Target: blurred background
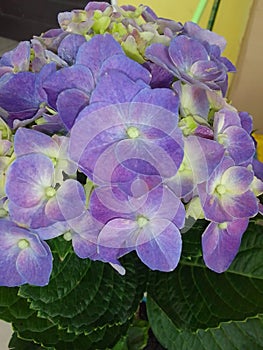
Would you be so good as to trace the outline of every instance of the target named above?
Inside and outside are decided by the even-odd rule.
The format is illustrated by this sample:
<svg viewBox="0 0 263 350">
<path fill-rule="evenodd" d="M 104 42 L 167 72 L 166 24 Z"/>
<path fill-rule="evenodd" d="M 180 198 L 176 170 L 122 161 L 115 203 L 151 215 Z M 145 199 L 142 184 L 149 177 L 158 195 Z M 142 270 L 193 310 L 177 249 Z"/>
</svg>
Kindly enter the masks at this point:
<svg viewBox="0 0 263 350">
<path fill-rule="evenodd" d="M 224 0 L 218 1 L 208 0 L 202 2 L 206 5 L 200 16 L 199 24 L 203 29 L 207 27 L 213 6 L 217 3 L 217 12 L 214 19 L 213 30 L 227 39 L 227 46 L 224 54 L 237 66 L 237 73 L 230 78 L 230 87 L 228 93 L 228 97 L 237 109 L 248 112 L 254 117 L 254 127 L 259 139 L 263 137 L 263 116 L 261 103 L 263 99 L 263 16 L 263 0 Z M 68 11 L 75 8 L 84 8 L 88 1 L 82 0 L 0 0 L 0 55 L 16 46 L 18 41 L 31 39 L 33 35 L 38 35 L 50 28 L 57 28 L 57 12 Z M 183 23 L 192 19 L 201 0 L 117 0 L 118 5 L 130 4 L 136 6 L 142 3 L 151 7 L 159 16 L 174 19 Z M 10 324 L 0 321 L 0 350 L 6 350 L 11 333 Z"/>
</svg>

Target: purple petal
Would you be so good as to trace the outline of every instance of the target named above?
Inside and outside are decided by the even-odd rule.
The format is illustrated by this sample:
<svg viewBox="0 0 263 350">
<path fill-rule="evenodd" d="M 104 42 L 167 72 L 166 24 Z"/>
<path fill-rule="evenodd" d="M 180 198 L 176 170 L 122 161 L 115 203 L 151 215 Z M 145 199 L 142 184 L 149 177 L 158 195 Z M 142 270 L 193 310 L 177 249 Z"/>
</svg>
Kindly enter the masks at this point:
<svg viewBox="0 0 263 350">
<path fill-rule="evenodd" d="M 164 174 L 169 173 L 174 174 L 178 168 L 182 160 L 183 154 L 183 144 L 181 132 L 177 125 L 177 115 L 163 108 L 145 103 L 132 103 L 112 105 L 96 110 L 92 113 L 85 115 L 83 110 L 82 118 L 73 126 L 71 132 L 69 150 L 70 156 L 75 162 L 79 163 L 84 172 L 88 175 L 93 172 L 96 165 L 96 177 L 104 179 L 105 167 L 100 161 L 108 147 L 112 147 L 112 157 L 116 156 L 119 164 L 136 156 L 140 156 L 141 163 L 144 167 L 149 160 L 153 161 L 151 169 L 155 166 L 158 174 L 159 166 Z M 142 128 L 142 135 L 138 138 L 138 142 L 144 145 L 143 151 L 136 147 L 136 139 L 128 139 L 126 131 L 128 126 L 135 126 L 139 129 Z M 167 164 L 160 163 L 154 154 L 149 154 L 147 148 L 150 144 L 152 151 L 158 149 L 159 153 L 165 156 Z M 131 150 L 126 154 L 126 143 L 135 143 L 134 152 L 131 156 Z M 117 144 L 123 141 L 124 152 L 119 148 L 114 151 L 115 143 Z M 113 166 L 108 171 L 111 172 L 117 163 L 113 161 Z M 169 170 L 168 163 L 172 166 Z"/>
<path fill-rule="evenodd" d="M 76 64 L 80 64 L 88 67 L 91 71 L 95 80 L 97 80 L 99 73 L 101 67 L 105 60 L 106 60 L 111 56 L 118 54 L 123 54 L 123 51 L 119 43 L 109 34 L 103 35 L 96 35 L 91 39 L 87 42 L 82 45 L 77 54 L 76 60 Z"/>
<path fill-rule="evenodd" d="M 156 270 L 169 272 L 175 269 L 179 262 L 181 253 L 182 245 L 181 235 L 178 229 L 174 224 L 169 221 L 165 219 L 155 219 L 145 226 L 140 233 L 136 242 L 137 246 L 136 251 L 139 257 L 142 261 L 145 264 L 152 270 Z"/>
<path fill-rule="evenodd" d="M 107 8 L 111 6 L 109 3 L 101 1 L 91 1 L 93 2 L 89 2 L 84 9 L 84 10 L 88 12 L 89 11 L 94 11 L 98 10 L 104 12 Z"/>
<path fill-rule="evenodd" d="M 184 25 L 184 30 L 186 34 L 193 38 L 194 38 L 202 42 L 207 42 L 211 45 L 217 45 L 222 53 L 225 48 L 226 44 L 226 42 L 225 38 L 211 31 L 202 28 L 198 25 L 196 23 L 190 22 L 186 22 Z"/>
<path fill-rule="evenodd" d="M 237 112 L 235 111 L 230 110 L 226 108 L 224 108 L 219 111 L 215 113 L 214 118 L 213 126 L 216 134 L 220 134 L 224 132 L 228 127 L 233 126 L 237 126 L 241 127 L 241 123 L 240 118 Z"/>
<path fill-rule="evenodd" d="M 133 100 L 135 102 L 140 102 L 147 103 L 159 106 L 167 109 L 176 114 L 178 113 L 179 103 L 179 99 L 178 95 L 174 93 L 171 89 L 162 88 L 158 88 L 154 89 L 145 88 L 138 93 Z"/>
<path fill-rule="evenodd" d="M 192 76 L 197 79 L 204 82 L 211 81 L 213 81 L 221 78 L 222 74 L 226 74 L 225 73 L 219 65 L 212 61 L 210 61 L 204 60 L 206 61 L 201 61 L 195 62 L 192 66 L 190 71 Z"/>
<path fill-rule="evenodd" d="M 98 221 L 105 224 L 110 220 L 117 217 L 130 218 L 133 214 L 136 208 L 133 208 L 126 195 L 116 187 L 104 186 L 106 187 L 97 187 L 92 193 L 90 199 L 90 210 L 93 217 Z M 140 207 L 142 204 L 140 201 L 139 204 L 137 203 L 137 208 Z M 145 200 L 142 198 L 142 202 Z"/>
<path fill-rule="evenodd" d="M 30 129 L 21 127 L 16 131 L 14 141 L 14 149 L 17 156 L 33 153 L 41 153 L 51 157 L 57 156 L 59 149 L 58 144 L 49 136 L 40 132 Z M 27 141 L 30 140 L 30 142 Z"/>
<path fill-rule="evenodd" d="M 0 229 L 1 233 L 0 238 L 0 248 L 1 252 L 0 265 L 0 270 L 5 268 L 5 271 L 1 271 L 0 285 L 15 286 L 27 283 L 38 285 L 44 285 L 48 284 L 49 278 L 52 268 L 52 257 L 50 249 L 46 243 L 40 241 L 37 235 L 29 231 L 17 226 L 13 223 L 7 220 L 1 220 L 0 225 Z M 24 247 L 19 246 L 19 242 L 24 242 L 28 245 Z"/>
<path fill-rule="evenodd" d="M 23 276 L 28 283 L 33 285 L 44 286 L 48 284 L 50 276 L 52 269 L 52 255 L 49 246 L 44 242 L 39 241 L 38 244 L 46 250 L 46 256 L 39 256 L 35 254 L 33 250 L 29 249 L 22 250 L 18 256 L 16 264 L 18 272 Z"/>
<path fill-rule="evenodd" d="M 67 222 L 63 222 L 59 221 L 51 225 L 44 227 L 40 227 L 35 230 L 36 234 L 37 233 L 41 240 L 46 240 L 54 238 L 64 234 L 68 230 L 68 226 Z"/>
<path fill-rule="evenodd" d="M 201 183 L 203 184 L 198 185 L 198 191 L 204 213 L 207 220 L 216 221 L 214 222 L 222 223 L 226 221 L 232 221 L 233 217 L 225 210 L 225 208 L 220 200 L 216 195 L 212 194 L 212 195 L 208 194 L 206 183 Z"/>
<path fill-rule="evenodd" d="M 104 75 L 108 71 L 113 69 L 124 73 L 132 80 L 136 82 L 137 80 L 141 80 L 145 82 L 147 84 L 149 84 L 151 80 L 151 76 L 150 72 L 141 65 L 135 61 L 134 61 L 122 53 L 120 54 L 116 54 L 106 59 L 102 65 L 100 72 L 100 75 Z"/>
<path fill-rule="evenodd" d="M 258 212 L 258 201 L 256 197 L 252 191 L 248 191 L 240 195 L 234 195 L 230 196 L 227 195 L 222 197 L 222 207 L 223 205 L 225 211 L 229 213 L 234 218 L 245 218 L 254 217 Z"/>
<path fill-rule="evenodd" d="M 28 71 L 29 69 L 30 57 L 30 42 L 28 41 L 23 41 L 18 44 L 16 48 L 4 54 L 3 55 L 0 60 L 0 65 L 7 66 L 13 66 L 16 72 L 21 71 Z"/>
<path fill-rule="evenodd" d="M 156 195 L 159 191 L 158 199 L 160 204 L 158 209 L 153 206 L 151 200 L 149 205 L 148 201 L 145 201 L 144 212 L 146 216 L 150 213 L 149 218 L 153 218 L 151 219 L 154 220 L 158 218 L 163 219 L 167 219 L 173 222 L 177 227 L 181 229 L 184 225 L 185 221 L 185 210 L 184 206 L 181 201 L 170 189 L 165 186 L 160 186 L 152 190 L 148 195 L 150 199 L 156 191 Z"/>
<path fill-rule="evenodd" d="M 154 11 L 148 6 L 145 6 L 143 11 L 142 14 L 143 19 L 147 22 L 155 22 L 158 18 L 158 17 Z"/>
<path fill-rule="evenodd" d="M 84 259 L 88 258 L 92 260 L 100 260 L 100 257 L 98 253 L 98 248 L 97 244 L 92 242 L 92 240 L 88 240 L 79 235 L 77 235 L 73 233 L 72 240 L 72 244 L 75 254 L 80 258 Z"/>
<path fill-rule="evenodd" d="M 173 62 L 169 54 L 168 47 L 162 44 L 158 43 L 155 43 L 151 45 L 146 49 L 145 54 L 146 58 L 158 65 L 166 69 L 171 73 L 176 76 L 180 76 L 180 74 L 177 68 L 175 67 Z"/>
<path fill-rule="evenodd" d="M 242 128 L 246 130 L 248 134 L 251 134 L 253 130 L 253 119 L 251 115 L 249 113 L 245 112 L 239 112 L 240 121 L 241 121 Z"/>
<path fill-rule="evenodd" d="M 81 45 L 87 41 L 83 35 L 75 34 L 69 34 L 62 40 L 57 50 L 59 56 L 64 60 L 72 66 L 75 62 L 77 53 Z"/>
<path fill-rule="evenodd" d="M 206 91 L 198 86 L 194 86 L 186 84 L 185 84 L 181 86 L 180 102 L 181 104 L 180 109 L 181 113 L 186 116 L 190 114 L 191 115 L 197 115 L 207 119 L 208 114 L 210 106 L 208 100 L 206 93 Z"/>
<path fill-rule="evenodd" d="M 56 102 L 59 94 L 66 89 L 75 88 L 80 90 L 84 92 L 89 95 L 94 88 L 94 82 L 92 74 L 89 68 L 82 65 L 76 64 L 75 66 L 63 68 L 52 74 L 44 81 L 43 87 L 47 93 L 50 106 L 56 109 Z"/>
<path fill-rule="evenodd" d="M 0 243 L 0 249 L 1 253 L 0 266 L 0 285 L 3 286 L 12 287 L 19 286 L 25 283 L 26 283 L 26 279 L 18 273 L 17 269 L 16 268 L 16 257 L 18 253 L 17 248 L 8 250 L 2 250 L 1 245 L 1 240 Z"/>
<path fill-rule="evenodd" d="M 221 273 L 227 270 L 235 257 L 238 251 L 241 241 L 242 236 L 246 229 L 248 225 L 248 219 L 239 219 L 234 221 L 223 224 L 210 223 L 206 229 L 202 236 L 202 241 L 203 257 L 206 265 L 212 270 L 218 273 Z M 221 226 L 226 228 L 220 228 L 220 224 Z"/>
<path fill-rule="evenodd" d="M 231 126 L 226 129 L 223 134 L 226 138 L 226 142 L 225 146 L 228 153 L 233 159 L 236 165 L 241 165 L 248 161 L 251 161 L 255 153 L 255 146 L 252 138 L 245 130 L 240 127 L 236 126 Z"/>
<path fill-rule="evenodd" d="M 16 74 L 6 74 L 0 78 L 0 102 L 1 108 L 5 110 L 8 114 L 8 119 L 9 125 L 13 120 L 18 119 L 23 120 L 32 118 L 40 108 L 40 105 L 43 101 L 39 93 L 39 90 L 36 83 L 37 79 L 36 74 L 29 72 L 19 72 Z M 23 87 L 21 89 L 18 87 Z"/>
<path fill-rule="evenodd" d="M 54 220 L 65 221 L 70 220 L 81 215 L 85 210 L 85 205 L 86 197 L 84 189 L 82 185 L 78 181 L 71 179 L 69 179 L 62 183 L 61 187 L 57 190 L 56 195 L 49 200 L 46 205 L 46 213 L 49 219 Z"/>
<path fill-rule="evenodd" d="M 150 61 L 146 61 L 143 65 L 145 67 L 150 71 L 152 77 L 151 79 L 150 86 L 153 88 L 169 88 L 171 85 L 173 81 L 173 75 L 164 68 Z"/>
<path fill-rule="evenodd" d="M 95 220 L 87 210 L 81 216 L 67 222 L 72 233 L 72 242 L 73 248 L 76 254 L 81 258 L 89 258 L 93 260 L 99 260 L 98 248 L 97 243 L 99 233 L 102 227 L 102 224 Z"/>
<path fill-rule="evenodd" d="M 99 235 L 98 240 L 98 250 L 99 254 L 105 261 L 112 262 L 116 262 L 118 258 L 127 253 L 135 249 L 136 241 L 136 234 L 139 229 L 137 223 L 131 220 L 123 219 L 116 218 L 108 222 L 102 229 Z"/>
<path fill-rule="evenodd" d="M 178 69 L 186 71 L 191 68 L 194 63 L 198 61 L 203 60 L 208 61 L 208 54 L 205 48 L 201 43 L 196 40 L 190 38 L 183 35 L 174 38 L 171 42 L 168 50 L 172 61 Z"/>
<path fill-rule="evenodd" d="M 6 184 L 6 193 L 9 199 L 19 206 L 29 208 L 37 205 L 45 198 L 45 188 L 52 186 L 54 168 L 51 160 L 43 154 L 29 154 L 28 155 L 24 155 L 16 159 L 9 168 Z"/>
<path fill-rule="evenodd" d="M 177 172 L 182 160 L 182 150 L 178 144 L 174 139 L 167 137 L 159 146 L 157 142 L 152 142 L 147 140 L 137 139 L 138 140 L 128 139 L 118 142 L 115 149 L 116 156 L 120 163 L 129 169 L 140 174 L 149 175 L 159 175 L 167 179 Z M 152 174 L 152 169 L 156 170 Z M 160 163 L 160 159 L 164 160 Z M 149 167 L 145 166 L 149 163 Z"/>
<path fill-rule="evenodd" d="M 187 158 L 191 167 L 193 173 L 194 183 L 197 184 L 207 180 L 210 176 L 214 170 L 220 163 L 223 158 L 224 154 L 224 150 L 223 146 L 219 144 L 215 141 L 203 138 L 196 136 L 190 136 L 185 139 L 185 155 Z M 199 165 L 202 164 L 202 166 Z"/>
<path fill-rule="evenodd" d="M 254 176 L 253 172 L 244 167 L 238 166 L 233 166 L 229 168 L 223 173 L 221 180 L 221 182 L 225 187 L 227 191 L 233 194 L 241 194 L 249 190 L 250 187 L 252 183 Z"/>
<path fill-rule="evenodd" d="M 42 201 L 37 205 L 31 208 L 26 208 L 18 206 L 13 202 L 9 200 L 8 204 L 8 208 L 11 219 L 18 224 L 23 226 L 32 228 L 33 229 L 37 229 L 40 227 L 44 227 L 52 225 L 54 222 L 47 218 L 45 211 L 45 207 L 46 201 Z"/>
<path fill-rule="evenodd" d="M 132 101 L 134 97 L 139 91 L 145 87 L 145 83 L 141 82 L 140 84 L 135 82 L 125 74 L 117 70 L 111 70 L 100 77 L 96 87 L 91 97 L 91 103 L 98 102 L 102 102 L 119 103 L 128 102 Z"/>
<path fill-rule="evenodd" d="M 176 174 L 176 175 L 166 180 L 165 179 L 165 184 L 175 193 L 177 197 L 182 198 L 186 197 L 189 194 L 193 191 L 196 185 L 194 182 L 194 178 L 192 170 L 190 165 L 184 160 L 182 164 L 183 164 Z"/>
<path fill-rule="evenodd" d="M 253 161 L 253 169 L 256 177 L 263 181 L 263 163 L 258 160 L 259 159 L 254 158 Z"/>
<path fill-rule="evenodd" d="M 68 89 L 63 91 L 58 95 L 57 102 L 57 109 L 60 116 L 67 129 L 70 130 L 72 127 L 79 113 L 84 107 L 88 105 L 89 101 L 89 95 L 86 93 L 78 89 L 73 88 L 75 89 Z"/>
</svg>

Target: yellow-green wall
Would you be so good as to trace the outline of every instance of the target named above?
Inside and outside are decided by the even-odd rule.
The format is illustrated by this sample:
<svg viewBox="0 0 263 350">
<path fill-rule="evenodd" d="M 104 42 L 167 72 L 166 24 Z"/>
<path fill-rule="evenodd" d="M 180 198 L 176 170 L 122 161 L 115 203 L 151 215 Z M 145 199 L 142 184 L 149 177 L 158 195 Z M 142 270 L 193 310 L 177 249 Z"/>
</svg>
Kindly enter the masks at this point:
<svg viewBox="0 0 263 350">
<path fill-rule="evenodd" d="M 221 0 L 218 12 L 213 30 L 227 39 L 227 46 L 224 55 L 228 57 L 234 64 L 236 64 L 240 47 L 247 23 L 253 0 Z M 173 19 L 182 22 L 182 23 L 191 19 L 200 0 L 122 0 L 118 0 L 119 5 L 129 4 L 137 6 L 141 4 L 148 5 L 156 12 L 159 17 L 164 17 Z M 208 0 L 207 6 L 199 24 L 203 27 L 206 27 L 211 9 L 214 2 L 214 0 Z"/>
</svg>

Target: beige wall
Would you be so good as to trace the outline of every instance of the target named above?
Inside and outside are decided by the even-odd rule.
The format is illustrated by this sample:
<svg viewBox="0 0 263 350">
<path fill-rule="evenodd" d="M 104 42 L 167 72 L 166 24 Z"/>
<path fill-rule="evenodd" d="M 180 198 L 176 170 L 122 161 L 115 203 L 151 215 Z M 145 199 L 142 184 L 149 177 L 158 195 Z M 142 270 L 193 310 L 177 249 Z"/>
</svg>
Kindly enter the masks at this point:
<svg viewBox="0 0 263 350">
<path fill-rule="evenodd" d="M 255 0 L 251 12 L 245 36 L 242 45 L 237 65 L 237 70 L 230 89 L 229 96 L 236 108 L 249 112 L 254 117 L 254 129 L 259 133 L 263 133 L 263 0 Z"/>
</svg>

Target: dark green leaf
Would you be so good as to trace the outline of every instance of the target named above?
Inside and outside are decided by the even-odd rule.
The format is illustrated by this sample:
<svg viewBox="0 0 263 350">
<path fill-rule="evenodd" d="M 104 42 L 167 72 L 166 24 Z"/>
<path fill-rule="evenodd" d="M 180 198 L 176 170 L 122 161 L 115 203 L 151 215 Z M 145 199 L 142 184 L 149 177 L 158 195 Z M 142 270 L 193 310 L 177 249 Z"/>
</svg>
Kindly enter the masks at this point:
<svg viewBox="0 0 263 350">
<path fill-rule="evenodd" d="M 134 319 L 127 332 L 126 336 L 121 338 L 117 344 L 111 349 L 114 350 L 140 350 L 144 349 L 147 344 L 148 336 L 149 324 L 147 321 L 136 319 Z"/>
<path fill-rule="evenodd" d="M 43 349 L 42 347 L 32 342 L 29 342 L 19 338 L 16 332 L 14 332 L 11 339 L 10 340 L 9 345 L 9 349 L 20 350 L 39 350 Z"/>
<path fill-rule="evenodd" d="M 178 267 L 174 272 L 168 273 L 152 272 L 148 289 L 147 311 L 151 326 L 156 336 L 163 346 L 169 349 L 199 349 L 222 349 L 226 350 L 239 349 L 256 349 L 263 348 L 263 336 L 258 336 L 258 332 L 263 334 L 263 324 L 260 314 L 263 314 L 263 242 L 262 227 L 251 223 L 243 238 L 240 250 L 236 258 L 228 270 L 222 274 L 217 274 L 206 268 L 202 260 L 196 253 L 196 248 L 202 232 L 199 228 L 194 227 L 184 235 L 184 240 L 187 240 L 187 252 L 183 257 Z M 192 242 L 192 256 L 189 242 Z"/>
<path fill-rule="evenodd" d="M 43 319 L 43 324 L 40 328 L 43 330 L 33 330 L 32 323 L 34 321 L 32 317 L 27 323 L 23 321 L 18 324 L 15 324 L 14 327 L 20 337 L 26 340 L 30 343 L 34 342 L 40 344 L 44 349 L 59 350 L 78 350 L 82 349 L 89 350 L 104 350 L 109 346 L 113 346 L 118 341 L 121 336 L 127 332 L 128 324 L 114 326 L 110 327 L 106 326 L 102 329 L 95 330 L 88 335 L 71 333 L 68 332 L 64 329 L 60 329 L 56 326 L 50 326 L 49 328 L 43 329 L 45 325 L 48 321 Z M 34 318 L 40 326 L 41 319 Z M 29 329 L 26 329 L 28 325 Z"/>
<path fill-rule="evenodd" d="M 148 271 L 142 263 L 141 264 L 135 254 L 130 254 L 122 260 L 127 272 L 125 276 L 121 276 L 108 264 L 79 259 L 75 254 L 68 254 L 64 261 L 55 258 L 55 265 L 63 265 L 60 267 L 56 267 L 57 273 L 52 278 L 48 286 L 44 287 L 21 286 L 19 294 L 30 301 L 32 309 L 37 310 L 40 316 L 52 319 L 52 322 L 62 328 L 66 328 L 70 331 L 81 333 L 82 332 L 88 333 L 99 327 L 103 327 L 106 325 L 123 324 L 132 318 L 146 288 L 147 276 Z"/>
<path fill-rule="evenodd" d="M 129 328 L 127 334 L 127 340 L 128 350 L 141 350 L 146 346 L 148 337 L 149 324 L 147 321 L 139 320 L 134 320 L 130 327 Z"/>
<path fill-rule="evenodd" d="M 52 251 L 57 253 L 59 258 L 63 261 L 69 252 L 70 253 L 72 250 L 72 245 L 70 241 L 67 241 L 61 236 L 58 237 L 49 241 L 49 245 L 51 246 Z"/>
</svg>

